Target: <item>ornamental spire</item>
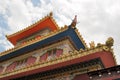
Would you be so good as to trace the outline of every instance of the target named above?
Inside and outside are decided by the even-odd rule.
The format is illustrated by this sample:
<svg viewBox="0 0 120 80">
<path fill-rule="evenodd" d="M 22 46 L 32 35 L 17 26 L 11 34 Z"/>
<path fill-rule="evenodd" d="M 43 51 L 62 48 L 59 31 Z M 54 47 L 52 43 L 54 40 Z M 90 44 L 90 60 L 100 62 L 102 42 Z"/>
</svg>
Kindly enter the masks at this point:
<svg viewBox="0 0 120 80">
<path fill-rule="evenodd" d="M 77 16 L 76 14 L 71 24 L 71 27 L 75 28 L 77 21 Z"/>
</svg>

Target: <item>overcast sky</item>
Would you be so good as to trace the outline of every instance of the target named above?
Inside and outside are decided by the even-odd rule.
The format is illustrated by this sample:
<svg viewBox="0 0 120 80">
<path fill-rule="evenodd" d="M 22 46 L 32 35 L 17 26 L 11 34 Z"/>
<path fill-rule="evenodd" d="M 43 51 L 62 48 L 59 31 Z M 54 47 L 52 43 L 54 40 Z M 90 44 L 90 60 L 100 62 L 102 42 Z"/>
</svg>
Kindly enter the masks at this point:
<svg viewBox="0 0 120 80">
<path fill-rule="evenodd" d="M 53 15 L 56 21 L 60 27 L 65 25 L 69 25 L 74 17 L 74 15 L 77 15 L 78 21 L 78 23 L 76 27 L 78 28 L 86 43 L 89 44 L 89 42 L 94 41 L 95 41 L 96 45 L 98 43 L 105 43 L 106 39 L 109 37 L 113 37 L 115 42 L 114 43 L 114 47 L 113 45 L 115 55 L 117 60 L 118 64 L 120 64 L 120 55 L 119 51 L 120 47 L 120 6 L 120 0 L 0 0 L 0 52 L 5 51 L 5 50 L 10 48 L 13 47 L 11 43 L 5 38 L 5 35 L 13 33 L 18 31 L 30 25 L 36 21 L 40 19 L 51 12 L 52 10 L 53 14 Z"/>
</svg>

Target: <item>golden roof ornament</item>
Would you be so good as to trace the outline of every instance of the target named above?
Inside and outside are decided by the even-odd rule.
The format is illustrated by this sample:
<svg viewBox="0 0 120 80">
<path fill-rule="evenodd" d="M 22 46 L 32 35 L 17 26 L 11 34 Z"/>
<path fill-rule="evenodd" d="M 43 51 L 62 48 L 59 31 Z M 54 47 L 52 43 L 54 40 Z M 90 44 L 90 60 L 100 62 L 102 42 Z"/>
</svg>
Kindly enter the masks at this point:
<svg viewBox="0 0 120 80">
<path fill-rule="evenodd" d="M 90 47 L 91 48 L 95 48 L 95 44 L 94 41 L 92 41 L 89 43 Z"/>
<path fill-rule="evenodd" d="M 106 44 L 105 42 L 106 46 L 108 46 L 110 49 L 112 47 L 114 43 L 114 39 L 111 37 L 110 37 L 106 40 Z"/>
<path fill-rule="evenodd" d="M 51 12 L 50 11 L 49 16 L 53 16 L 53 13 Z"/>
<path fill-rule="evenodd" d="M 76 14 L 71 24 L 71 27 L 74 28 L 75 28 L 75 27 L 77 23 L 77 16 Z"/>
</svg>

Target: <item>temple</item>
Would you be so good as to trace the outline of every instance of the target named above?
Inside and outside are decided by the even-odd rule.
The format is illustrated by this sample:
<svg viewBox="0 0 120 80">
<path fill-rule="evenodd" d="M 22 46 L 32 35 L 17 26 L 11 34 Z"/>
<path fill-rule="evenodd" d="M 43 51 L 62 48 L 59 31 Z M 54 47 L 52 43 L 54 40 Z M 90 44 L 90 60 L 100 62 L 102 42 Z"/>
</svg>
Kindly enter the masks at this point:
<svg viewBox="0 0 120 80">
<path fill-rule="evenodd" d="M 53 13 L 51 13 L 46 16 L 40 20 L 33 24 L 20 31 L 17 32 L 6 36 L 9 41 L 14 45 L 14 48 L 5 51 L 0 53 L 0 80 L 120 80 L 120 66 L 117 65 L 116 62 L 114 55 L 113 48 L 112 48 L 114 41 L 112 37 L 110 37 L 106 40 L 104 44 L 98 43 L 96 46 L 93 41 L 91 42 L 89 48 L 86 44 L 84 40 L 76 27 L 77 20 L 77 16 L 74 18 L 70 25 L 66 25 L 63 27 L 59 27 L 53 17 Z"/>
</svg>

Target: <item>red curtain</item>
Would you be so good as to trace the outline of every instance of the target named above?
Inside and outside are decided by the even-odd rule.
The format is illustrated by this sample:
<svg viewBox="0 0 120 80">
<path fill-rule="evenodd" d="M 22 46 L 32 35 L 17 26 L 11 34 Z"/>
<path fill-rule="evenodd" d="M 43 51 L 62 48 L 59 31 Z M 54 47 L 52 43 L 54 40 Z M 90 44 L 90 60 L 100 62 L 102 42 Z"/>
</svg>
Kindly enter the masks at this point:
<svg viewBox="0 0 120 80">
<path fill-rule="evenodd" d="M 6 71 L 10 71 L 14 69 L 16 67 L 17 63 L 18 62 L 15 62 L 11 64 L 6 68 Z"/>
<path fill-rule="evenodd" d="M 28 64 L 33 64 L 36 60 L 36 58 L 31 56 L 31 58 L 30 56 L 27 60 L 27 64 L 30 65 Z"/>
<path fill-rule="evenodd" d="M 40 61 L 44 61 L 47 60 L 48 56 L 48 53 L 45 53 L 47 54 L 42 54 L 44 55 L 40 56 Z"/>
<path fill-rule="evenodd" d="M 57 49 L 56 52 L 56 56 L 58 57 L 63 53 L 63 49 Z"/>
<path fill-rule="evenodd" d="M 2 67 L 0 67 L 0 72 L 1 74 L 4 68 Z"/>
</svg>

